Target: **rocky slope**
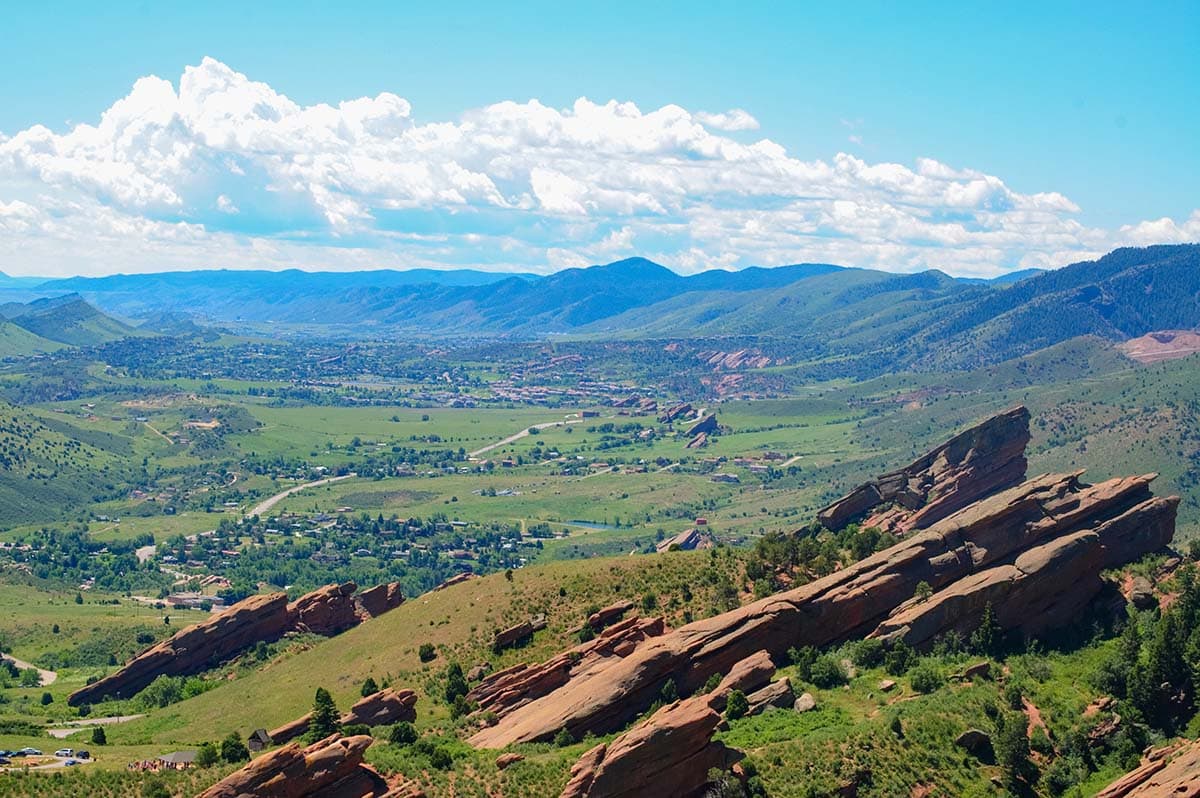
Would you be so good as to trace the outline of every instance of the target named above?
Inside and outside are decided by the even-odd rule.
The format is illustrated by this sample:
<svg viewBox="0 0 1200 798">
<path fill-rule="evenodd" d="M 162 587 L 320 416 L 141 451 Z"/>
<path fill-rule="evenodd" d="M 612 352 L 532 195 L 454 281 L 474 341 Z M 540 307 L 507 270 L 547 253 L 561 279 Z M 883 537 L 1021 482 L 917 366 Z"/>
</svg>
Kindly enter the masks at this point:
<svg viewBox="0 0 1200 798">
<path fill-rule="evenodd" d="M 987 602 L 991 602 L 1002 625 L 1030 633 L 1068 619 L 1097 592 L 1100 571 L 1163 547 L 1172 538 L 1178 498 L 1154 498 L 1148 488 L 1153 475 L 1115 479 L 1095 485 L 1083 484 L 1077 474 L 1044 475 L 965 507 L 891 547 L 814 582 L 641 641 L 626 656 L 599 659 L 593 667 L 557 674 L 550 691 L 510 707 L 494 726 L 480 730 L 470 740 L 477 747 L 498 748 L 514 743 L 546 740 L 564 728 L 577 737 L 617 730 L 651 705 L 666 680 L 673 680 L 683 696 L 696 691 L 713 674 L 723 673 L 757 650 L 779 658 L 792 646 L 821 646 L 874 633 L 923 643 L 943 629 L 972 629 Z M 987 440 L 1020 441 L 1029 416 L 1018 408 L 999 427 L 1018 430 L 1016 435 L 986 436 Z M 956 479 L 937 498 L 943 507 L 963 503 L 954 493 L 960 484 L 974 496 L 976 481 Z M 949 453 L 976 449 L 959 436 L 930 461 L 968 462 Z M 921 582 L 931 586 L 933 597 L 918 606 L 910 602 Z M 1012 454 L 1015 447 L 1001 444 L 994 449 Z"/>
<path fill-rule="evenodd" d="M 397 583 L 381 585 L 356 595 L 354 582 L 324 587 L 303 596 L 289 604 L 285 592 L 251 596 L 222 612 L 184 629 L 140 653 L 119 670 L 70 694 L 67 702 L 74 707 L 112 697 L 129 697 L 144 688 L 159 675 L 190 675 L 217 665 L 261 641 L 272 642 L 289 632 L 308 632 L 331 636 L 398 606 L 404 599 Z"/>
<path fill-rule="evenodd" d="M 200 794 L 197 798 L 347 798 L 380 798 L 394 794 L 383 779 L 363 762 L 364 753 L 374 740 L 369 735 L 350 737 L 331 737 L 304 748 L 294 744 L 265 753 Z"/>
<path fill-rule="evenodd" d="M 886 474 L 860 486 L 844 497 L 818 512 L 817 518 L 827 529 L 838 530 L 859 519 L 863 526 L 876 526 L 894 534 L 923 529 L 977 500 L 1000 490 L 1017 485 L 1024 479 L 1027 466 L 1025 449 L 1030 439 L 1029 410 L 1019 406 L 988 419 L 962 432 L 902 469 Z"/>
<path fill-rule="evenodd" d="M 1140 767 L 1122 777 L 1099 792 L 1095 798 L 1200 798 L 1200 741 L 1191 741 L 1177 748 L 1160 749 L 1149 753 Z"/>
</svg>

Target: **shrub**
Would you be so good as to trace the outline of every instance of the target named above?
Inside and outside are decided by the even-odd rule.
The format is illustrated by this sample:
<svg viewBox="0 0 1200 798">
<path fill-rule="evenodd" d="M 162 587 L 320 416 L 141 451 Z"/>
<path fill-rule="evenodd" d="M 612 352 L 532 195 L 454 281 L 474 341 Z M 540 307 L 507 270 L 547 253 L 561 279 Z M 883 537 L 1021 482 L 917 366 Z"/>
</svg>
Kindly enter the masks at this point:
<svg viewBox="0 0 1200 798">
<path fill-rule="evenodd" d="M 857 666 L 863 668 L 872 668 L 882 664 L 886 651 L 881 640 L 874 638 L 869 638 L 860 641 L 851 648 L 851 661 Z"/>
<path fill-rule="evenodd" d="M 418 655 L 421 662 L 431 662 L 436 656 L 436 650 L 432 643 L 423 643 L 419 648 Z"/>
<path fill-rule="evenodd" d="M 198 747 L 195 762 L 199 767 L 208 768 L 218 763 L 219 757 L 217 748 L 212 742 L 204 742 Z"/>
<path fill-rule="evenodd" d="M 451 755 L 444 749 L 439 747 L 434 749 L 430 755 L 430 762 L 432 767 L 439 770 L 449 770 L 453 765 L 453 761 Z"/>
<path fill-rule="evenodd" d="M 924 662 L 911 669 L 909 676 L 912 688 L 919 693 L 931 693 L 940 688 L 944 683 L 944 678 L 939 668 L 932 663 Z"/>
<path fill-rule="evenodd" d="M 97 726 L 93 728 L 91 735 L 91 742 L 93 745 L 100 746 L 106 745 L 107 742 L 105 730 L 102 726 Z"/>
<path fill-rule="evenodd" d="M 922 580 L 915 586 L 914 593 L 914 597 L 920 602 L 926 601 L 931 597 L 933 592 L 932 588 L 928 582 Z"/>
<path fill-rule="evenodd" d="M 361 696 L 366 697 L 374 694 L 379 691 L 379 686 L 372 677 L 368 677 L 363 684 L 360 691 Z"/>
<path fill-rule="evenodd" d="M 237 731 L 233 731 L 222 741 L 220 750 L 221 760 L 231 764 L 250 760 L 249 752 Z"/>
<path fill-rule="evenodd" d="M 844 684 L 847 680 L 847 673 L 838 659 L 831 654 L 822 654 L 811 664 L 809 681 L 814 685 L 823 689 L 829 689 Z"/>
<path fill-rule="evenodd" d="M 576 741 L 574 737 L 568 729 L 563 726 L 556 734 L 553 739 L 554 744 L 559 747 L 565 747 L 574 744 Z"/>
<path fill-rule="evenodd" d="M 803 681 L 811 681 L 811 668 L 818 656 L 818 652 L 813 646 L 806 646 L 800 649 L 793 648 L 789 649 L 788 654 L 791 661 L 796 667 L 798 677 Z"/>
<path fill-rule="evenodd" d="M 912 648 L 903 642 L 897 642 L 886 655 L 884 659 L 884 668 L 889 675 L 900 676 L 906 673 L 915 663 L 916 655 Z"/>
<path fill-rule="evenodd" d="M 46 706 L 53 703 L 54 699 L 52 694 L 48 692 L 43 692 L 40 699 L 41 706 Z"/>
<path fill-rule="evenodd" d="M 734 720 L 745 716 L 749 709 L 749 705 L 746 695 L 740 690 L 735 689 L 729 693 L 726 704 L 725 715 L 727 719 Z"/>
<path fill-rule="evenodd" d="M 409 745 L 413 743 L 417 740 L 417 733 L 412 723 L 406 721 L 402 721 L 392 726 L 389 731 L 388 740 L 392 743 L 398 745 Z"/>
<path fill-rule="evenodd" d="M 371 727 L 364 723 L 358 723 L 354 724 L 349 724 L 341 727 L 340 733 L 346 736 L 371 735 Z"/>
<path fill-rule="evenodd" d="M 719 685 L 722 678 L 720 673 L 713 673 L 706 681 L 701 692 L 705 694 L 713 692 Z"/>
</svg>

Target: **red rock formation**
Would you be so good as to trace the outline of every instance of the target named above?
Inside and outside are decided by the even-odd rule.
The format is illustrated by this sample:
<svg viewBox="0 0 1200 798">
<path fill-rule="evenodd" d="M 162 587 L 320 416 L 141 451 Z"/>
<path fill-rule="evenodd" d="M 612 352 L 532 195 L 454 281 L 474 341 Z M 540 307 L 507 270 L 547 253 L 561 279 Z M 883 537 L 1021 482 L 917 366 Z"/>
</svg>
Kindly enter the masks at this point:
<svg viewBox="0 0 1200 798">
<path fill-rule="evenodd" d="M 726 770 L 742 757 L 740 753 L 712 740 L 712 736 L 722 722 L 720 713 L 731 689 L 751 692 L 765 683 L 776 668 L 764 650 L 736 664 L 729 674 L 712 693 L 697 695 L 662 708 L 644 722 L 607 744 L 602 744 L 586 752 L 571 770 L 571 779 L 559 798 L 628 798 L 653 794 L 668 796 L 690 796 L 704 788 L 711 768 Z"/>
<path fill-rule="evenodd" d="M 681 403 L 671 406 L 664 411 L 657 419 L 662 423 L 670 423 L 674 421 L 685 417 L 693 412 L 693 406 L 689 403 Z"/>
<path fill-rule="evenodd" d="M 464 573 L 458 574 L 446 580 L 433 589 L 439 591 L 472 579 L 477 577 L 472 573 L 466 572 Z"/>
<path fill-rule="evenodd" d="M 364 620 L 379 616 L 401 605 L 405 598 L 398 582 L 381 584 L 360 592 L 355 596 L 356 612 L 360 620 Z"/>
<path fill-rule="evenodd" d="M 1099 563 L 1126 562 L 1161 547 L 1172 535 L 1176 500 L 1154 499 L 1149 490 L 1150 476 L 1116 479 L 1093 486 L 1081 484 L 1076 474 L 1041 477 L 988 498 L 883 551 L 814 582 L 641 642 L 632 653 L 572 676 L 553 691 L 514 709 L 495 726 L 481 730 L 471 739 L 476 746 L 489 748 L 550 738 L 563 727 L 578 738 L 588 732 L 607 733 L 623 725 L 652 703 L 666 678 L 674 679 L 683 695 L 695 690 L 714 673 L 724 673 L 749 652 L 763 650 L 780 657 L 791 646 L 823 645 L 870 633 L 896 608 L 908 601 L 921 581 L 938 591 L 987 569 L 1013 563 L 1022 552 L 1052 540 L 1091 530 L 1099 540 Z M 1072 603 L 1070 584 L 1058 579 L 1054 567 L 1046 567 L 1013 594 L 1025 609 Z M 1145 535 L 1137 530 L 1144 521 Z"/>
<path fill-rule="evenodd" d="M 375 772 L 363 764 L 363 755 L 374 740 L 364 735 L 351 737 L 331 737 L 304 748 L 294 744 L 263 754 L 203 792 L 196 798 L 348 798 L 381 798 L 390 792 L 389 788 Z"/>
<path fill-rule="evenodd" d="M 328 636 L 339 633 L 356 625 L 359 621 L 356 611 L 357 607 L 353 597 L 357 587 L 352 581 L 338 585 L 329 585 L 302 596 L 289 606 L 290 626 L 294 629 Z"/>
<path fill-rule="evenodd" d="M 956 436 L 900 470 L 886 474 L 857 488 L 846 496 L 818 512 L 817 519 L 827 528 L 838 531 L 856 519 L 863 519 L 862 526 L 877 526 L 889 532 L 900 533 L 925 528 L 983 497 L 1018 484 L 1024 479 L 1027 464 L 1024 453 L 1029 437 L 1029 411 L 1022 406 L 994 416 Z"/>
<path fill-rule="evenodd" d="M 921 646 L 952 630 L 968 636 L 979 624 L 986 605 L 991 604 L 1001 627 L 1031 634 L 1067 625 L 1078 616 L 1102 589 L 1101 571 L 1129 561 L 1140 552 L 1161 548 L 1172 539 L 1178 498 L 1152 498 L 1144 501 L 1092 529 L 1059 537 L 1021 553 L 1013 561 L 972 574 L 942 589 L 924 601 L 911 601 L 898 608 L 872 635 L 887 639 L 902 639 L 912 646 Z"/>
<path fill-rule="evenodd" d="M 594 630 L 598 631 L 610 625 L 619 619 L 627 612 L 635 606 L 634 602 L 630 600 L 622 600 L 614 603 L 598 610 L 590 615 L 587 620 L 587 624 Z"/>
<path fill-rule="evenodd" d="M 712 435 L 718 431 L 718 426 L 717 419 L 715 414 L 710 414 L 705 416 L 687 431 L 687 435 L 692 436 L 696 436 L 700 434 Z"/>
<path fill-rule="evenodd" d="M 675 547 L 679 550 L 685 550 L 710 549 L 715 545 L 711 534 L 692 528 L 656 544 L 656 553 L 662 553 L 668 551 Z"/>
<path fill-rule="evenodd" d="M 649 637 L 661 635 L 664 630 L 663 618 L 647 619 L 632 617 L 606 628 L 595 638 L 558 655 L 540 664 L 520 664 L 488 676 L 467 695 L 468 699 L 478 704 L 481 712 L 491 712 L 501 718 L 519 707 L 556 689 L 571 679 L 603 667 L 607 662 L 627 655 L 635 649 L 637 643 Z"/>
<path fill-rule="evenodd" d="M 361 601 L 354 594 L 355 586 L 353 582 L 340 585 L 330 585 L 307 594 L 289 605 L 285 592 L 252 596 L 222 612 L 186 628 L 140 653 L 118 671 L 71 694 L 67 700 L 72 707 L 112 697 L 129 697 L 144 688 L 159 675 L 190 675 L 218 665 L 259 642 L 272 642 L 293 631 L 308 631 L 326 635 L 337 634 L 404 601 L 398 583 L 383 585 L 365 592 Z"/>
<path fill-rule="evenodd" d="M 68 703 L 73 706 L 95 702 L 108 697 L 128 697 L 143 689 L 159 675 L 188 675 L 216 665 L 261 640 L 272 641 L 281 637 L 288 628 L 289 618 L 286 593 L 275 593 L 249 597 L 219 614 L 186 628 L 146 649 L 118 671 L 69 695 Z"/>
<path fill-rule="evenodd" d="M 1117 780 L 1099 792 L 1095 798 L 1200 798 L 1200 741 L 1191 741 L 1178 748 L 1161 749 L 1151 752 L 1140 767 Z"/>
<path fill-rule="evenodd" d="M 416 719 L 415 705 L 418 697 L 414 690 L 385 688 L 357 701 L 350 710 L 340 716 L 339 723 L 343 726 L 362 724 L 372 727 L 391 724 L 406 721 L 411 722 Z M 276 745 L 288 742 L 307 733 L 311 719 L 311 712 L 270 732 L 271 741 Z"/>
<path fill-rule="evenodd" d="M 539 615 L 508 628 L 500 630 L 495 633 L 492 647 L 494 651 L 498 651 L 521 644 L 529 639 L 536 632 L 546 628 L 547 623 L 544 615 Z"/>
</svg>

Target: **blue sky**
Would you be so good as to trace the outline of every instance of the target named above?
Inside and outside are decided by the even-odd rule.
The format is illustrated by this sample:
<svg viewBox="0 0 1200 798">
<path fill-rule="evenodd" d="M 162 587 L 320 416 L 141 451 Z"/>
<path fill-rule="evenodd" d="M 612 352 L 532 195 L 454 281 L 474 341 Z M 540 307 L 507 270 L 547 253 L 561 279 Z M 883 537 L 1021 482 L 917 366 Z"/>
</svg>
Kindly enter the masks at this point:
<svg viewBox="0 0 1200 798">
<path fill-rule="evenodd" d="M 220 266 L 339 268 L 416 265 L 546 270 L 638 253 L 682 270 L 823 259 L 906 271 L 930 265 L 972 275 L 1070 262 L 1120 244 L 1200 238 L 1200 56 L 1199 3 L 815 4 L 683 3 L 357 4 L 210 2 L 203 4 L 27 4 L 6 10 L 0 57 L 6 85 L 0 116 L 0 267 L 8 273 L 64 273 Z M 75 124 L 93 125 L 144 76 L 158 76 L 179 91 L 185 68 L 207 64 L 205 82 L 237 94 L 235 74 L 302 108 L 394 94 L 387 129 L 301 153 L 295 141 L 282 141 L 283 156 L 263 151 L 278 134 L 233 143 L 176 108 L 184 133 L 153 109 L 167 95 L 147 91 L 114 136 L 121 147 L 139 146 L 132 129 L 159 140 L 159 151 L 100 157 L 112 144 L 67 139 Z M 597 144 L 585 133 L 566 144 L 545 129 L 581 120 L 577 98 L 634 104 L 641 115 L 676 105 L 689 115 L 622 131 L 623 106 L 592 121 L 612 136 Z M 433 156 L 416 143 L 440 123 L 459 127 L 454 137 L 492 142 L 492 149 L 440 141 Z M 164 172 L 162 138 L 169 133 L 180 162 Z M 412 166 L 380 182 L 371 176 L 398 159 Z M 733 151 L 765 140 L 780 150 Z M 374 159 L 346 178 L 359 152 Z M 531 100 L 565 117 L 543 120 Z M 509 100 L 514 110 L 470 116 Z M 687 121 L 712 135 L 677 133 Z M 319 176 L 302 168 L 313 158 L 324 161 Z M 493 184 L 460 183 L 460 170 Z M 517 124 L 535 127 L 497 144 Z M 54 137 L 21 136 L 40 124 Z"/>
</svg>

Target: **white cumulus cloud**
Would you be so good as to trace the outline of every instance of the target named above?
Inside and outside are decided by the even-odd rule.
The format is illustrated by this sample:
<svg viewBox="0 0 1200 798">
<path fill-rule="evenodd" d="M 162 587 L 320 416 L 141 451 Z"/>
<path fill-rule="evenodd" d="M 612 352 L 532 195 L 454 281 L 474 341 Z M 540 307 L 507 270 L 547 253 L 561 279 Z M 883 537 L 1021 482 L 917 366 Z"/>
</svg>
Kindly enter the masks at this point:
<svg viewBox="0 0 1200 798">
<path fill-rule="evenodd" d="M 1011 268 L 1061 265 L 1120 245 L 1200 239 L 1200 210 L 1187 219 L 1136 221 L 1112 231 L 1085 226 L 1077 219 L 1080 207 L 1059 192 L 1018 193 L 997 176 L 923 157 L 911 165 L 869 162 L 846 152 L 815 160 L 799 160 L 773 140 L 729 136 L 759 129 L 758 120 L 741 108 L 714 114 L 671 105 L 645 110 L 630 102 L 578 100 L 567 109 L 511 100 L 464 111 L 456 120 L 418 121 L 408 100 L 393 93 L 306 106 L 212 58 L 185 69 L 177 84 L 152 75 L 140 79 L 93 123 L 58 132 L 40 125 L 0 136 L 0 252 L 6 270 L 16 273 L 96 273 L 202 267 L 257 268 L 475 267 L 542 271 L 641 253 L 684 271 L 818 261 L 905 271 L 934 267 L 960 274 L 992 275 Z"/>
</svg>

